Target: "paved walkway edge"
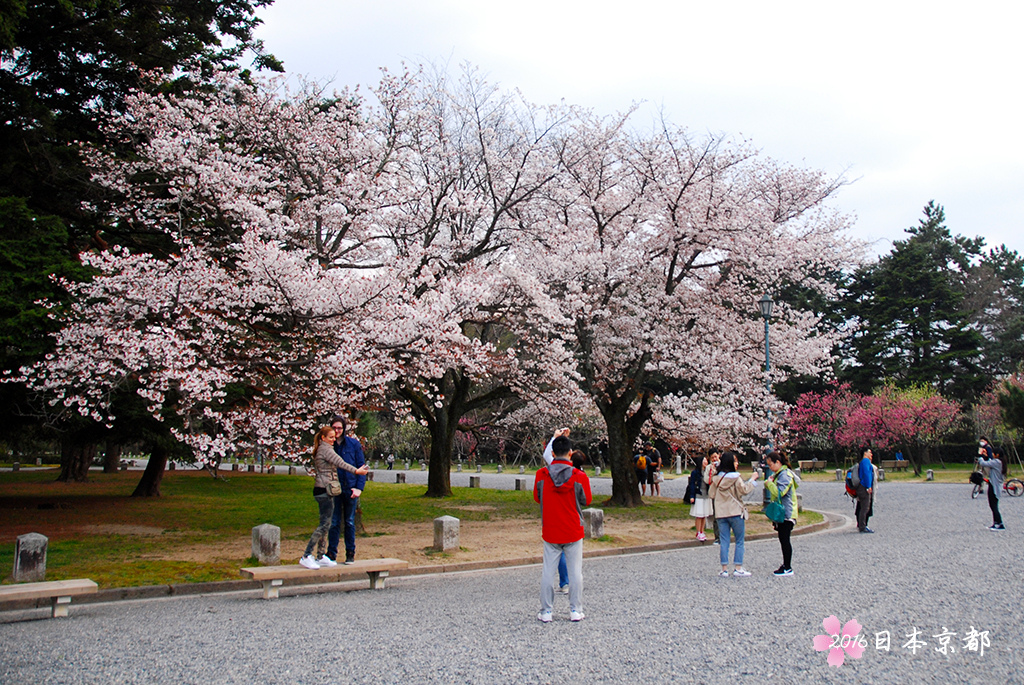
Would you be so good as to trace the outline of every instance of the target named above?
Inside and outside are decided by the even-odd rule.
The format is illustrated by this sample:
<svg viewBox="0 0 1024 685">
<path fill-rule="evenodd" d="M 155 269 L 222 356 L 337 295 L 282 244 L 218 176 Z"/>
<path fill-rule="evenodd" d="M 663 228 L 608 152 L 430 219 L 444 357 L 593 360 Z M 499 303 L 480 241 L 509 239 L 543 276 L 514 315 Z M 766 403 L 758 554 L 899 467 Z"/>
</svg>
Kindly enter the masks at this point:
<svg viewBox="0 0 1024 685">
<path fill-rule="evenodd" d="M 104 589 L 94 593 L 76 598 L 72 606 L 88 604 L 222 593 L 262 590 L 262 583 L 250 580 L 238 580 Z M 391 578 L 465 572 L 535 565 L 542 564 L 542 557 L 538 555 L 518 558 L 419 566 L 391 572 Z M 713 546 L 712 541 L 681 540 L 638 546 L 584 551 L 584 559 L 648 553 L 690 548 Z M 362 589 L 368 588 L 366 579 L 324 583 L 316 579 L 304 582 L 300 579 L 292 581 L 281 587 L 282 596 Z M 824 521 L 795 528 L 792 535 L 806 535 L 849 525 L 850 518 L 833 512 L 816 511 L 825 517 Z M 49 600 L 23 600 L 0 605 L 1 612 L 51 607 Z M 776 538 L 775 533 L 760 533 L 745 538 L 750 541 Z"/>
</svg>

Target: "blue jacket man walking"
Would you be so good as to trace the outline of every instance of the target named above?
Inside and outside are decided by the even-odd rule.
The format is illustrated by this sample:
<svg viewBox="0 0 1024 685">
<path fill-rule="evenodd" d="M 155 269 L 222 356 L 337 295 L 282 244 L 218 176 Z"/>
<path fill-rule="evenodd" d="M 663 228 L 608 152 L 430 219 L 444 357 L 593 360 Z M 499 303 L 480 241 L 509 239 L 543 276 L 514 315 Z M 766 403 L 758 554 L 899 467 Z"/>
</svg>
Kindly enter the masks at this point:
<svg viewBox="0 0 1024 685">
<path fill-rule="evenodd" d="M 342 491 L 336 498 L 332 522 L 328 535 L 328 545 L 326 556 L 332 560 L 336 560 L 343 525 L 346 554 L 345 563 L 350 565 L 355 559 L 355 513 L 358 507 L 360 497 L 366 482 L 366 476 L 350 473 L 339 468 L 338 473 Z M 341 437 L 335 440 L 334 448 L 336 453 L 347 463 L 358 468 L 366 462 L 359 439 L 345 435 L 348 425 L 344 417 L 337 415 L 332 420 L 331 424 Z"/>
<path fill-rule="evenodd" d="M 874 471 L 872 463 L 872 450 L 866 446 L 862 451 L 862 458 L 858 466 L 858 474 L 859 482 L 856 487 L 857 497 L 857 516 L 858 530 L 862 533 L 873 533 L 874 531 L 867 526 L 867 521 L 871 511 L 874 481 Z"/>
</svg>

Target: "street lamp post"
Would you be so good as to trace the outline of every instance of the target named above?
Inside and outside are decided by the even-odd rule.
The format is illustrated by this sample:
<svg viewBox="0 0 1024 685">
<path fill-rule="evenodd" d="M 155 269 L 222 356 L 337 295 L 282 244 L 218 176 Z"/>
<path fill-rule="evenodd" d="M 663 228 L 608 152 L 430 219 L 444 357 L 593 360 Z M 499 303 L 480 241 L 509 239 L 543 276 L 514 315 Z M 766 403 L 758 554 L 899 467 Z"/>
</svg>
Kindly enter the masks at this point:
<svg viewBox="0 0 1024 685">
<path fill-rule="evenodd" d="M 766 388 L 769 394 L 771 393 L 770 372 L 769 320 L 774 302 L 766 292 L 758 302 L 761 314 L 764 320 L 765 332 L 765 382 Z M 772 447 L 772 428 L 771 411 L 769 408 L 768 413 L 768 424 L 767 445 L 770 450 Z"/>
</svg>

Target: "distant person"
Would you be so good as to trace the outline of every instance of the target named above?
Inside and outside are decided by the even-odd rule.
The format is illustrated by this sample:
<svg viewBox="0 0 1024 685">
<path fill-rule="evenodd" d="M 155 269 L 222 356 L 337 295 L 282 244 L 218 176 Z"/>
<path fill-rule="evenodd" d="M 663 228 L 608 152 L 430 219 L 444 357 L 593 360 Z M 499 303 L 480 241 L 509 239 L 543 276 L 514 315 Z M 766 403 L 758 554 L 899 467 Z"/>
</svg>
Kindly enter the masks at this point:
<svg viewBox="0 0 1024 685">
<path fill-rule="evenodd" d="M 314 549 L 322 550 L 331 524 L 334 508 L 334 497 L 328 494 L 328 485 L 336 479 L 335 468 L 364 476 L 369 470 L 364 464 L 361 469 L 348 464 L 336 454 L 333 447 L 337 433 L 332 426 L 323 426 L 314 439 L 314 448 L 313 463 L 315 475 L 313 494 L 319 509 L 319 524 L 309 539 L 305 552 L 299 563 L 308 569 L 318 569 L 322 566 L 335 566 L 336 562 L 325 555 L 321 555 L 320 560 L 313 556 Z"/>
<path fill-rule="evenodd" d="M 663 478 L 661 473 L 662 459 L 660 451 L 652 446 L 647 451 L 648 460 L 647 467 L 647 478 L 651 493 L 651 496 L 661 496 L 660 483 Z"/>
<path fill-rule="evenodd" d="M 646 496 L 647 474 L 647 463 L 648 459 L 645 451 L 641 448 L 634 456 L 634 467 L 642 496 Z"/>
<path fill-rule="evenodd" d="M 540 592 L 541 608 L 537 619 L 544 623 L 552 621 L 555 575 L 560 556 L 565 554 L 569 579 L 570 620 L 575 622 L 584 619 L 582 600 L 582 553 L 584 532 L 582 508 L 591 504 L 591 492 L 589 480 L 581 470 L 574 468 L 570 460 L 573 445 L 567 436 L 558 434 L 550 443 L 553 457 L 551 463 L 537 471 L 534 486 L 534 498 L 542 507 L 543 567 Z"/>
<path fill-rule="evenodd" d="M 726 451 L 721 458 L 718 469 L 718 474 L 712 478 L 709 492 L 714 501 L 721 545 L 720 549 L 721 577 L 728 577 L 728 556 L 730 540 L 730 532 L 735 538 L 736 544 L 733 559 L 733 576 L 747 577 L 752 574 L 743 567 L 745 534 L 745 522 L 747 518 L 747 511 L 742 498 L 753 491 L 757 477 L 756 470 L 748 481 L 744 481 L 737 470 L 737 455 L 731 451 Z"/>
<path fill-rule="evenodd" d="M 338 474 L 342 489 L 341 494 L 336 497 L 331 527 L 328 536 L 328 544 L 326 556 L 336 562 L 340 537 L 343 529 L 346 553 L 345 564 L 354 564 L 356 550 L 355 541 L 355 515 L 359 505 L 359 500 L 366 483 L 365 475 L 350 474 L 347 470 L 339 469 Z M 353 435 L 347 435 L 350 429 L 354 432 L 355 422 L 350 426 L 343 416 L 335 414 L 331 424 L 338 436 L 334 444 L 335 453 L 349 464 L 357 468 L 364 466 L 366 462 L 360 441 Z"/>
<path fill-rule="evenodd" d="M 999 510 L 999 500 L 1003 482 L 1008 470 L 1008 461 L 1002 449 L 992 447 L 983 437 L 978 450 L 978 465 L 987 471 L 988 484 L 988 501 L 993 518 L 993 524 L 988 529 L 994 531 L 1006 531 Z"/>
<path fill-rule="evenodd" d="M 395 461 L 395 457 L 393 453 L 388 455 L 386 462 L 388 471 L 393 470 L 394 465 Z"/>
<path fill-rule="evenodd" d="M 873 487 L 875 483 L 872 460 L 873 454 L 871 448 L 865 446 L 861 451 L 861 459 L 857 468 L 857 474 L 860 482 L 855 485 L 857 495 L 856 499 L 857 503 L 856 509 L 858 529 L 860 533 L 875 533 L 872 529 L 867 526 L 869 516 L 870 518 L 873 493 Z"/>
</svg>

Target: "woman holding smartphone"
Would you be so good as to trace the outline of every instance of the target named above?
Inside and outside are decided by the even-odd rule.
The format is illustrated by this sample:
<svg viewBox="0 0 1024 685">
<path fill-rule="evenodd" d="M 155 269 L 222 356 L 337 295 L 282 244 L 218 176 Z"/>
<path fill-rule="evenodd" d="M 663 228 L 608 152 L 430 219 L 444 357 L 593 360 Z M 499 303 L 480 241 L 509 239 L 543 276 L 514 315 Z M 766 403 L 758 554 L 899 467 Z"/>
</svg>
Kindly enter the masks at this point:
<svg viewBox="0 0 1024 685">
<path fill-rule="evenodd" d="M 712 477 L 710 485 L 709 494 L 714 501 L 720 541 L 721 577 L 728 577 L 728 556 L 730 541 L 730 532 L 735 537 L 736 545 L 733 560 L 734 570 L 732 575 L 739 577 L 747 577 L 752 574 L 743 568 L 746 510 L 742 498 L 754 490 L 757 475 L 756 470 L 748 481 L 743 480 L 737 470 L 737 455 L 730 450 L 722 454 L 718 469 L 718 474 Z"/>
</svg>

